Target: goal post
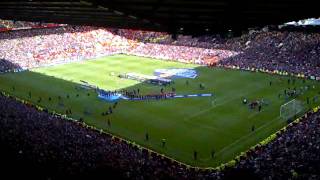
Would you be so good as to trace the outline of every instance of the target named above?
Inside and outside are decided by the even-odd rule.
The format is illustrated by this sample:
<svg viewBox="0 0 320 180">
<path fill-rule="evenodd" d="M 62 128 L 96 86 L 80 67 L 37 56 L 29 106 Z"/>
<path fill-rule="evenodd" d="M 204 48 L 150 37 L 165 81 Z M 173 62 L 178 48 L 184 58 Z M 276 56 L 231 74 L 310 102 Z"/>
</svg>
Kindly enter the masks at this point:
<svg viewBox="0 0 320 180">
<path fill-rule="evenodd" d="M 304 107 L 303 102 L 300 101 L 296 99 L 294 99 L 290 101 L 282 105 L 281 104 L 280 111 L 280 117 L 285 120 L 288 120 L 294 117 L 300 113 L 304 110 Z"/>
</svg>

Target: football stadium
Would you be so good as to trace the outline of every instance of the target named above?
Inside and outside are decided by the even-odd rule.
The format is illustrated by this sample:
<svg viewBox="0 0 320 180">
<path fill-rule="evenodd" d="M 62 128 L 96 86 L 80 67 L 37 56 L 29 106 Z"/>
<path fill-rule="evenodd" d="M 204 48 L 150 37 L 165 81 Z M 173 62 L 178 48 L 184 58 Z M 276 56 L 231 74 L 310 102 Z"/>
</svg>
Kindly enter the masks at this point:
<svg viewBox="0 0 320 180">
<path fill-rule="evenodd" d="M 261 15 L 258 7 L 268 5 L 252 3 L 252 8 L 258 8 L 257 12 L 241 14 L 252 21 L 239 24 L 235 21 L 214 23 L 208 18 L 221 8 L 235 8 L 236 4 L 221 6 L 225 1 L 210 2 L 206 1 L 136 1 L 120 7 L 123 1 L 117 0 L 112 3 L 108 1 L 59 1 L 55 2 L 27 1 L 1 2 L 0 23 L 0 130 L 1 158 L 6 166 L 4 170 L 12 177 L 23 175 L 37 179 L 84 178 L 111 177 L 130 179 L 233 179 L 237 178 L 256 179 L 320 179 L 319 127 L 320 123 L 320 33 L 316 18 L 296 22 L 284 23 L 313 16 L 314 11 L 293 15 L 289 11 L 278 19 L 272 12 L 272 8 L 281 8 L 284 2 L 277 3 L 269 10 L 272 16 Z M 155 13 L 147 19 L 142 10 L 150 5 Z M 167 15 L 173 22 L 166 24 L 160 12 Z M 192 13 L 203 13 L 196 18 L 186 21 L 185 17 L 191 17 Z M 98 13 L 111 18 L 112 22 L 99 19 Z M 258 22 L 251 20 L 255 13 L 261 16 Z M 191 11 L 191 6 L 198 6 L 198 10 Z M 179 10 L 180 14 L 172 13 L 172 9 Z M 168 7 L 170 12 L 161 12 Z M 56 17 L 51 17 L 49 13 L 54 13 Z M 13 174 L 9 171 L 22 173 Z"/>
</svg>

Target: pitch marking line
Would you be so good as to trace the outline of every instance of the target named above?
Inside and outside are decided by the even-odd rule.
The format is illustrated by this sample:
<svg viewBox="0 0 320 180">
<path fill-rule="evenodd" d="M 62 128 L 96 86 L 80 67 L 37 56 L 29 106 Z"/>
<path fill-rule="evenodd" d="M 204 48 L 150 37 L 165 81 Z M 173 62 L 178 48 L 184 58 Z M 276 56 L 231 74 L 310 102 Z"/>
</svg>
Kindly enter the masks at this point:
<svg viewBox="0 0 320 180">
<path fill-rule="evenodd" d="M 222 149 L 215 154 L 218 155 L 219 155 L 228 150 L 237 144 L 241 141 L 242 141 L 255 134 L 255 133 L 252 132 L 248 134 L 243 136 L 240 138 L 236 140 L 232 143 L 226 146 Z M 256 129 L 255 132 L 256 132 L 264 128 L 269 126 L 269 125 L 275 121 L 280 119 L 280 116 L 277 117 L 265 124 Z M 201 159 L 203 160 L 207 160 L 207 161 L 211 159 L 206 158 L 208 159 Z"/>
</svg>

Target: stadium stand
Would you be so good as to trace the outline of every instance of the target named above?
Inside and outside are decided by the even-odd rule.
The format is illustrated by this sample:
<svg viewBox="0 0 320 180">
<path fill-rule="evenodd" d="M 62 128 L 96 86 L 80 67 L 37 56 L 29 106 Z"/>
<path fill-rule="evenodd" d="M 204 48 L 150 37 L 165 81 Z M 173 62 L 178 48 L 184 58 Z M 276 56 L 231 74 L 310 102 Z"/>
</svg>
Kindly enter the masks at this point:
<svg viewBox="0 0 320 180">
<path fill-rule="evenodd" d="M 279 179 L 284 179 L 297 178 L 298 176 L 302 179 L 319 179 L 319 164 L 318 164 L 320 156 L 319 149 L 319 128 L 320 112 L 314 113 L 311 112 L 305 115 L 300 123 L 295 123 L 284 132 L 278 133 L 276 140 L 265 146 L 260 148 L 258 146 L 255 150 L 248 152 L 248 157 L 240 161 L 236 167 L 239 169 L 249 169 L 262 178 Z"/>
<path fill-rule="evenodd" d="M 238 38 L 234 38 L 221 40 L 216 40 L 212 37 L 205 38 L 209 43 L 204 44 L 200 38 L 180 38 L 176 41 L 170 40 L 158 43 L 152 43 L 154 38 L 149 38 L 156 35 L 152 32 L 125 30 L 120 30 L 117 34 L 113 33 L 116 30 L 102 28 L 73 26 L 33 30 L 24 30 L 11 32 L 1 33 L 0 58 L 8 60 L 14 63 L 18 63 L 22 68 L 29 68 L 53 64 L 62 63 L 95 58 L 112 54 L 120 53 L 171 60 L 177 60 L 183 62 L 203 64 L 211 64 L 214 59 L 213 64 L 217 64 L 227 67 L 236 66 L 242 68 L 247 68 L 266 69 L 270 71 L 283 71 L 296 74 L 302 73 L 306 76 L 311 76 L 320 77 L 320 65 L 318 59 L 320 50 L 316 44 L 320 41 L 319 33 L 315 33 L 305 34 L 301 32 L 281 32 L 275 31 L 265 32 L 261 31 L 250 34 L 246 34 Z M 143 38 L 143 42 L 137 41 Z M 202 47 L 207 48 L 198 48 L 197 46 Z M 169 39 L 166 34 L 166 39 Z"/>
<path fill-rule="evenodd" d="M 311 177 L 315 179 L 319 179 L 318 167 L 318 162 L 320 157 L 319 148 L 319 124 L 320 116 L 319 112 L 315 113 L 308 113 L 300 123 L 294 123 L 285 131 L 278 134 L 276 140 L 267 145 L 248 152 L 246 157 L 242 157 L 240 161 L 236 163 L 235 168 L 227 168 L 223 171 L 201 170 L 186 167 L 156 154 L 146 151 L 135 146 L 105 134 L 102 134 L 85 126 L 80 123 L 69 121 L 59 116 L 50 114 L 44 111 L 40 111 L 32 105 L 19 102 L 12 97 L 8 97 L 4 95 L 0 95 L 1 139 L 2 143 L 7 142 L 15 153 L 19 156 L 26 157 L 40 167 L 47 169 L 44 167 L 51 165 L 47 170 L 45 178 L 60 178 L 63 176 L 87 175 L 92 177 L 98 175 L 102 175 L 105 170 L 109 170 L 115 168 L 121 177 L 137 179 L 146 179 L 154 177 L 161 179 L 170 177 L 175 179 L 206 178 L 221 178 L 235 175 L 234 172 L 250 172 L 242 175 L 247 177 L 274 178 L 287 179 L 297 177 L 297 171 L 300 172 L 299 177 Z M 30 169 L 31 172 L 39 170 L 36 169 Z M 57 169 L 52 169 L 52 167 L 60 167 Z"/>
<path fill-rule="evenodd" d="M 29 104 L 24 104 L 14 98 L 1 94 L 0 99 L 0 141 L 10 144 L 11 150 L 23 158 L 27 158 L 39 166 L 49 163 L 53 166 L 59 164 L 55 170 L 45 178 L 60 178 L 66 175 L 70 176 L 88 173 L 97 174 L 103 174 L 104 170 L 116 170 L 122 177 L 134 179 L 148 179 L 154 177 L 159 179 L 170 178 L 179 179 L 228 178 L 239 172 L 244 176 L 250 176 L 267 179 L 288 179 L 297 177 L 319 179 L 320 143 L 319 138 L 320 112 L 309 112 L 300 122 L 296 122 L 277 135 L 276 139 L 266 145 L 250 151 L 236 163 L 235 167 L 227 168 L 222 171 L 208 170 L 199 170 L 182 165 L 158 155 L 139 148 L 133 145 L 86 127 L 80 122 L 73 122 L 39 109 Z M 95 58 L 112 54 L 123 53 L 156 58 L 211 65 L 206 60 L 215 57 L 217 65 L 227 67 L 251 68 L 282 71 L 316 78 L 320 78 L 320 33 L 312 33 L 268 31 L 259 31 L 244 35 L 238 38 L 219 38 L 210 36 L 194 37 L 179 37 L 174 41 L 170 34 L 156 32 L 129 30 L 120 30 L 83 26 L 66 26 L 58 27 L 0 32 L 0 67 L 0 72 L 21 68 L 24 69 Z"/>
<path fill-rule="evenodd" d="M 20 21 L 4 20 L 0 19 L 0 32 L 10 31 L 14 30 L 31 29 L 51 28 L 56 27 L 65 26 L 65 24 L 46 23 L 30 22 L 24 21 Z"/>
</svg>

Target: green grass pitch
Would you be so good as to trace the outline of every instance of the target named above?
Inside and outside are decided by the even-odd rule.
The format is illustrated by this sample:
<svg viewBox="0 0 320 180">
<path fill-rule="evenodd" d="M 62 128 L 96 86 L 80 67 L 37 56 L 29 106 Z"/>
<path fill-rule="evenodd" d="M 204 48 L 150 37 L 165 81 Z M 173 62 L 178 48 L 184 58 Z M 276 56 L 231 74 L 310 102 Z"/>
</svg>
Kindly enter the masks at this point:
<svg viewBox="0 0 320 180">
<path fill-rule="evenodd" d="M 218 68 L 211 68 L 189 64 L 138 57 L 134 56 L 115 55 L 98 59 L 35 69 L 18 73 L 8 73 L 0 75 L 0 90 L 60 113 L 65 113 L 66 108 L 71 108 L 72 112 L 71 117 L 76 119 L 83 118 L 86 123 L 151 149 L 187 164 L 202 167 L 213 167 L 230 160 L 241 152 L 246 150 L 279 129 L 286 125 L 286 121 L 279 117 L 280 106 L 287 101 L 283 98 L 279 98 L 278 94 L 283 92 L 286 88 L 309 86 L 309 90 L 297 98 L 305 102 L 309 96 L 311 103 L 306 105 L 306 109 L 319 105 L 320 102 L 313 102 L 312 98 L 319 95 L 320 89 L 320 84 L 316 81 L 297 79 L 294 85 L 287 82 L 290 77 L 243 71 Z M 106 116 L 100 115 L 114 104 L 98 99 L 97 94 L 93 91 L 74 89 L 83 80 L 107 90 L 127 89 L 131 90 L 139 88 L 142 94 L 154 92 L 159 94 L 161 87 L 131 80 L 120 79 L 115 75 L 128 72 L 133 72 L 151 75 L 156 68 L 170 68 L 168 67 L 183 68 L 195 68 L 198 73 L 197 79 L 189 79 L 189 85 L 186 84 L 186 79 L 176 79 L 174 84 L 164 88 L 169 92 L 173 86 L 178 94 L 213 93 L 215 97 L 198 97 L 181 99 L 136 101 L 120 101 L 113 114 Z M 263 99 L 270 104 L 263 107 L 261 112 L 249 109 L 247 105 L 242 104 L 243 97 L 249 100 L 258 100 Z M 198 152 L 198 159 L 194 161 L 193 154 L 194 150 Z M 166 145 L 163 149 L 161 141 L 165 137 Z M 204 91 L 199 88 L 200 82 L 205 85 Z M 211 158 L 211 150 L 215 150 L 215 157 Z M 108 117 L 112 123 L 110 128 L 107 123 Z M 145 140 L 146 131 L 149 135 L 149 141 Z M 59 103 L 58 96 L 62 97 L 63 104 Z M 250 130 L 254 124 L 255 131 Z M 271 80 L 273 85 L 268 85 Z M 28 96 L 31 91 L 31 98 Z M 38 102 L 40 96 L 42 100 Z M 53 98 L 50 102 L 49 97 Z"/>
</svg>

